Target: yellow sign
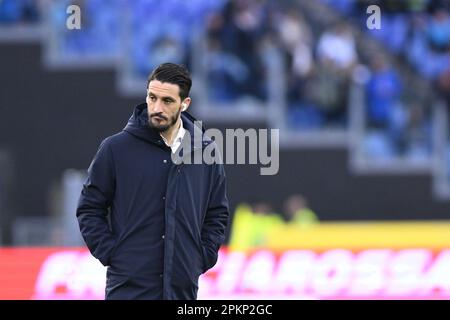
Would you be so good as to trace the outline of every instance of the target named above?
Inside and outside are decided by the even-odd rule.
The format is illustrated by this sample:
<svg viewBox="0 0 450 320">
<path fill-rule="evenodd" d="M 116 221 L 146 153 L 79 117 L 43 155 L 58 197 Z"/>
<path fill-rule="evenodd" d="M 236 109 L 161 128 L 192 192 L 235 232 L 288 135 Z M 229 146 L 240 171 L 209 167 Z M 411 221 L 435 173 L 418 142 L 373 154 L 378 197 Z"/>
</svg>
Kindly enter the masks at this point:
<svg viewBox="0 0 450 320">
<path fill-rule="evenodd" d="M 407 248 L 433 248 L 437 249 L 450 248 L 450 222 L 433 221 L 427 222 L 420 221 L 416 222 L 389 222 L 322 223 L 305 227 L 293 226 L 286 226 L 274 228 L 268 232 L 265 244 L 267 248 L 279 250 L 305 248 L 310 249 L 322 249 L 339 248 L 356 249 L 379 248 L 390 248 L 394 249 Z"/>
</svg>

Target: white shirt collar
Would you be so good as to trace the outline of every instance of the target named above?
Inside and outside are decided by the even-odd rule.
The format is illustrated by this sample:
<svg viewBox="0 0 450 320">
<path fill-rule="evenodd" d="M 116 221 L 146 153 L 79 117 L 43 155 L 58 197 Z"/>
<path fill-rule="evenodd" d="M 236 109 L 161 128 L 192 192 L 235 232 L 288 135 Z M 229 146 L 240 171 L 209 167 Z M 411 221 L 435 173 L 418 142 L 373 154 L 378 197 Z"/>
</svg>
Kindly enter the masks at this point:
<svg viewBox="0 0 450 320">
<path fill-rule="evenodd" d="M 181 144 L 181 143 L 186 131 L 183 126 L 183 122 L 181 118 L 180 119 L 180 126 L 172 144 L 173 145 L 169 145 L 167 141 L 164 136 L 160 133 L 160 135 L 167 146 L 171 148 L 172 153 L 176 153 L 175 152 Z"/>
</svg>

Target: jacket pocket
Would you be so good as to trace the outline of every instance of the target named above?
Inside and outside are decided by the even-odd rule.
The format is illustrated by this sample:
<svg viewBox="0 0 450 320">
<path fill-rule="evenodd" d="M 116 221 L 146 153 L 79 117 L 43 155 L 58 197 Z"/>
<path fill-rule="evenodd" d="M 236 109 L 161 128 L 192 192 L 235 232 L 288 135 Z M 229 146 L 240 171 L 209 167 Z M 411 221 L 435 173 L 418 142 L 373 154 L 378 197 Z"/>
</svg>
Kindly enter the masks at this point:
<svg viewBox="0 0 450 320">
<path fill-rule="evenodd" d="M 107 266 L 112 266 L 114 257 L 118 247 L 118 239 L 116 239 L 114 245 L 110 251 L 105 262 L 106 264 L 103 265 Z"/>
<path fill-rule="evenodd" d="M 218 258 L 218 254 L 217 250 L 214 249 L 207 245 L 203 244 L 202 243 L 203 263 L 202 273 L 204 273 L 213 267 L 216 263 Z"/>
</svg>

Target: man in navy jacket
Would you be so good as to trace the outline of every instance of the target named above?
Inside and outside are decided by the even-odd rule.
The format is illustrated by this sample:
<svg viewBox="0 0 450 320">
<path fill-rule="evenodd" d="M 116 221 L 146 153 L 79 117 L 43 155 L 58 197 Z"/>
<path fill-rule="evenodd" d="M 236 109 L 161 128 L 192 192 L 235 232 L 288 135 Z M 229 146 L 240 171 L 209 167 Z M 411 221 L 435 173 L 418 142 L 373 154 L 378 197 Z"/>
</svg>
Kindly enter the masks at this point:
<svg viewBox="0 0 450 320">
<path fill-rule="evenodd" d="M 225 172 L 222 164 L 202 161 L 199 165 L 172 161 L 174 153 L 181 150 L 182 159 L 203 151 L 208 147 L 218 148 L 213 141 L 204 135 L 201 127 L 195 125 L 193 117 L 184 112 L 190 104 L 189 92 L 191 87 L 191 79 L 187 70 L 183 66 L 167 63 L 159 66 L 153 71 L 148 80 L 146 102 L 137 106 L 123 131 L 107 138 L 103 141 L 88 170 L 88 177 L 82 190 L 76 214 L 82 235 L 90 251 L 103 265 L 107 266 L 106 299 L 197 299 L 198 277 L 216 264 L 219 248 L 225 238 L 225 231 L 229 217 Z M 191 148 L 182 149 L 186 142 Z"/>
</svg>

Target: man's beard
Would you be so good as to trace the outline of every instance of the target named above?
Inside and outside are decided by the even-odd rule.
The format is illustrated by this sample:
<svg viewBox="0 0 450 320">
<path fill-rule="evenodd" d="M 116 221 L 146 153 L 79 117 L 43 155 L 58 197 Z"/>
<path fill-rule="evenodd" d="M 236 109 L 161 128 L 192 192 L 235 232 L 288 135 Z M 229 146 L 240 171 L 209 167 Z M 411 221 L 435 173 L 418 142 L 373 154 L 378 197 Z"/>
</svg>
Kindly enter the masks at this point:
<svg viewBox="0 0 450 320">
<path fill-rule="evenodd" d="M 154 113 L 149 116 L 148 121 L 149 126 L 158 132 L 164 132 L 176 124 L 181 112 L 181 107 L 176 114 L 172 117 L 171 117 L 169 122 L 168 120 L 168 124 L 161 125 L 155 124 L 151 121 L 153 117 L 158 117 L 163 119 L 167 121 L 167 117 L 163 116 L 162 113 Z"/>
</svg>

